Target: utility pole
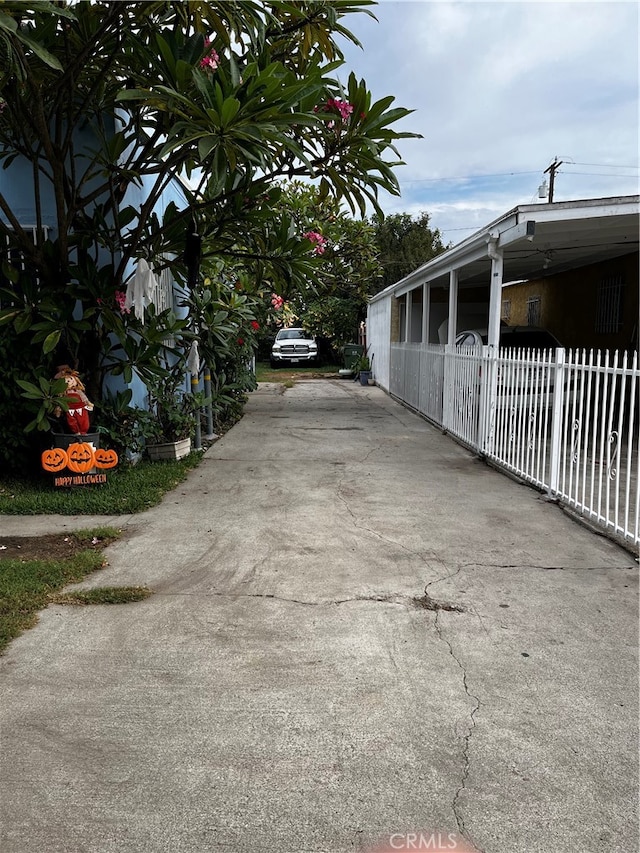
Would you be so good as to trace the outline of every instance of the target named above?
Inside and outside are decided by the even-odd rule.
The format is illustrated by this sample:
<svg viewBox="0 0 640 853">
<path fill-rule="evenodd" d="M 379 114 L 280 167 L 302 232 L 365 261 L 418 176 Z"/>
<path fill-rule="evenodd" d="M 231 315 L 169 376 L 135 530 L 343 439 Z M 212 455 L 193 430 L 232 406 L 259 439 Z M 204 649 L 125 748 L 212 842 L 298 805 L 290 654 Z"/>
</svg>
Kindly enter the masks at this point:
<svg viewBox="0 0 640 853">
<path fill-rule="evenodd" d="M 557 156 L 556 156 L 553 163 L 544 171 L 544 175 L 545 174 L 549 173 L 549 193 L 548 202 L 551 203 L 553 202 L 554 191 L 554 187 L 555 175 L 560 166 L 564 162 L 558 160 Z"/>
</svg>

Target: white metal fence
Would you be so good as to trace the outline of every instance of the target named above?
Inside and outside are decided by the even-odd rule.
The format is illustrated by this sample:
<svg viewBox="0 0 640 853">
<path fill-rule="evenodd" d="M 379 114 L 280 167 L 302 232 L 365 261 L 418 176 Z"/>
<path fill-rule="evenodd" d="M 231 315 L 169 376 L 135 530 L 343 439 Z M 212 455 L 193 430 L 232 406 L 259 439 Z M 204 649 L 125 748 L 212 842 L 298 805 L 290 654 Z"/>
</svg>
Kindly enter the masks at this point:
<svg viewBox="0 0 640 853">
<path fill-rule="evenodd" d="M 637 353 L 627 354 L 558 350 L 551 352 L 515 350 L 502 350 L 494 356 L 487 347 L 481 349 L 415 344 L 395 344 L 391 346 L 390 393 L 496 464 L 562 501 L 603 528 L 635 546 L 640 546 L 640 370 Z"/>
</svg>

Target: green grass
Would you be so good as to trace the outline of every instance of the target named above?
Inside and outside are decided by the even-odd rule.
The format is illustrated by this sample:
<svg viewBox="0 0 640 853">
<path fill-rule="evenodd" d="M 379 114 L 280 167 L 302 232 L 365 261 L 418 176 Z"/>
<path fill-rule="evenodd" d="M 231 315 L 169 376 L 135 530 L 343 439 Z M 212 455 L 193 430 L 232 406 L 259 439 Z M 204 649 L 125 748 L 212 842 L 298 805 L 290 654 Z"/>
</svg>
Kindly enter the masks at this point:
<svg viewBox="0 0 640 853">
<path fill-rule="evenodd" d="M 91 548 L 82 550 L 64 559 L 0 559 L 0 654 L 10 641 L 37 622 L 37 613 L 51 602 L 57 592 L 70 583 L 78 582 L 104 565 L 104 559 L 100 549 Z M 69 534 L 80 542 L 86 542 L 88 537 L 99 539 L 102 546 L 115 538 L 113 529 L 96 529 L 79 534 Z"/>
<path fill-rule="evenodd" d="M 134 466 L 123 466 L 108 473 L 108 480 L 105 484 L 67 488 L 54 488 L 51 477 L 44 474 L 32 480 L 12 478 L 5 476 L 0 476 L 0 514 L 15 515 L 54 514 L 79 515 L 115 515 L 141 512 L 160 502 L 163 496 L 185 479 L 189 471 L 201 461 L 202 453 L 194 452 L 182 460 L 162 462 L 143 461 Z"/>
<path fill-rule="evenodd" d="M 121 532 L 119 528 L 104 526 L 91 528 L 75 531 L 72 536 L 77 542 L 83 545 L 95 544 L 97 539 L 104 545 L 108 544 L 118 538 Z"/>
<path fill-rule="evenodd" d="M 52 595 L 48 598 L 52 603 L 66 605 L 74 605 L 121 604 L 139 601 L 148 597 L 153 593 L 146 587 L 101 587 L 85 590 L 73 590 Z"/>
</svg>

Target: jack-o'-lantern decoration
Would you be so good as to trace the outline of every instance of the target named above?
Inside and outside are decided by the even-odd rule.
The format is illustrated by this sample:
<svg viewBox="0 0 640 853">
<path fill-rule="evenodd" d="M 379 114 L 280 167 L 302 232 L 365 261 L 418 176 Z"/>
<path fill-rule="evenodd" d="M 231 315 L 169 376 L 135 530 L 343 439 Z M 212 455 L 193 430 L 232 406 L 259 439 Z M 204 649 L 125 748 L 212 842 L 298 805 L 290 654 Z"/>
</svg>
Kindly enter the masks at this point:
<svg viewBox="0 0 640 853">
<path fill-rule="evenodd" d="M 79 473 L 86 473 L 94 467 L 94 450 L 91 444 L 84 442 L 77 442 L 70 445 L 67 450 L 67 466 L 72 472 Z"/>
<path fill-rule="evenodd" d="M 45 450 L 41 455 L 41 463 L 44 470 L 49 472 L 56 473 L 67 467 L 68 459 L 66 451 L 61 448 L 51 448 L 53 449 Z"/>
<path fill-rule="evenodd" d="M 101 469 L 109 469 L 115 467 L 118 463 L 118 456 L 115 450 L 109 449 L 96 449 L 94 452 L 94 463 L 96 468 Z"/>
</svg>

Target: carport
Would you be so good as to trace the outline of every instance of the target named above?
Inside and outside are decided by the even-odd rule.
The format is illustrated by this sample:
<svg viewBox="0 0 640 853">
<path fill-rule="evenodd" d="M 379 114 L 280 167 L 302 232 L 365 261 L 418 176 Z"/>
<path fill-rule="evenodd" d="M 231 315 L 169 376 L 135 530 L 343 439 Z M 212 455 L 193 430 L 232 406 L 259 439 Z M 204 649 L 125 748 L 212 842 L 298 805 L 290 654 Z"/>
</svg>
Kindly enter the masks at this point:
<svg viewBox="0 0 640 853">
<path fill-rule="evenodd" d="M 396 398 L 500 466 L 575 507 L 580 512 L 636 544 L 640 543 L 638 512 L 638 391 L 640 383 L 636 353 L 575 353 L 559 350 L 549 355 L 498 351 L 504 284 L 552 277 L 561 288 L 564 275 L 628 256 L 638 251 L 639 196 L 568 202 L 523 205 L 512 210 L 371 299 L 368 312 L 367 332 L 376 383 Z M 482 352 L 459 351 L 454 346 L 456 332 L 464 328 L 487 328 L 488 341 Z M 637 264 L 633 286 L 638 288 Z"/>
<path fill-rule="evenodd" d="M 376 382 L 388 391 L 389 345 L 392 340 L 401 343 L 451 343 L 460 327 L 458 319 L 464 320 L 465 304 L 475 306 L 466 316 L 486 316 L 490 347 L 498 346 L 502 288 L 505 283 L 551 276 L 625 255 L 638 250 L 640 195 L 612 198 L 525 205 L 514 208 L 471 236 L 371 298 L 367 326 L 369 346 L 376 364 Z M 447 306 L 434 309 L 433 293 L 442 289 L 448 292 Z M 437 333 L 443 319 L 448 319 L 446 340 L 439 342 Z M 461 293 L 474 289 L 480 299 L 462 301 Z M 398 300 L 398 313 L 393 317 L 392 300 Z"/>
</svg>

